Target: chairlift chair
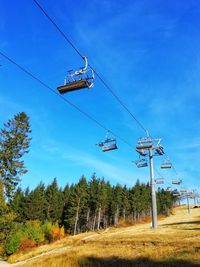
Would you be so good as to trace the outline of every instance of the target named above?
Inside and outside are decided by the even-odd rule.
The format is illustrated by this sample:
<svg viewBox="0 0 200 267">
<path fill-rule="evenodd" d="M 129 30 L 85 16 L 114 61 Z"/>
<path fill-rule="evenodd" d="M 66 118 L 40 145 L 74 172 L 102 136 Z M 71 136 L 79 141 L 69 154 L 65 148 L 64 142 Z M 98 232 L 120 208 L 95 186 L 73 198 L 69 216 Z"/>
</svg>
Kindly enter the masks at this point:
<svg viewBox="0 0 200 267">
<path fill-rule="evenodd" d="M 172 193 L 173 196 L 180 196 L 180 194 L 178 193 Z"/>
<path fill-rule="evenodd" d="M 135 161 L 134 162 L 138 168 L 147 167 L 148 165 L 147 160 L 145 159 L 139 159 Z"/>
<path fill-rule="evenodd" d="M 145 138 L 140 138 L 138 141 L 136 148 L 136 150 L 141 150 L 148 149 L 152 148 L 153 144 L 152 138 L 148 137 L 143 137 Z"/>
<path fill-rule="evenodd" d="M 156 148 L 155 149 L 154 155 L 157 156 L 162 156 L 164 153 L 163 147 L 160 145 Z"/>
<path fill-rule="evenodd" d="M 108 137 L 109 133 L 110 132 L 107 132 L 105 140 L 101 142 L 97 143 L 97 144 L 101 149 L 104 153 L 105 152 L 118 149 L 117 144 L 117 142 L 115 138 L 112 138 Z"/>
<path fill-rule="evenodd" d="M 147 154 L 144 149 L 137 149 L 136 147 L 136 151 L 142 156 L 146 156 Z"/>
<path fill-rule="evenodd" d="M 102 151 L 104 152 L 118 149 L 116 142 L 116 139 L 113 139 L 109 138 L 107 139 L 103 142 Z"/>
<path fill-rule="evenodd" d="M 180 196 L 180 194 L 178 190 L 176 189 L 172 191 L 172 195 L 175 196 Z"/>
<path fill-rule="evenodd" d="M 183 188 L 181 188 L 180 191 L 182 193 L 187 193 L 187 189 Z"/>
<path fill-rule="evenodd" d="M 180 185 L 182 182 L 182 180 L 180 179 L 173 179 L 172 182 L 172 184 Z"/>
<path fill-rule="evenodd" d="M 192 194 L 188 193 L 184 195 L 188 198 L 192 198 Z"/>
<path fill-rule="evenodd" d="M 164 184 L 164 178 L 157 178 L 156 180 L 156 184 Z"/>
<path fill-rule="evenodd" d="M 188 192 L 186 195 L 186 197 L 193 198 L 196 196 L 192 193 L 194 192 Z"/>
<path fill-rule="evenodd" d="M 83 57 L 83 58 L 85 62 L 85 66 L 83 67 L 79 70 L 72 73 L 72 70 L 68 71 L 69 72 L 67 76 L 65 78 L 64 85 L 58 86 L 57 88 L 60 94 L 64 94 L 68 92 L 69 92 L 86 88 L 92 88 L 94 85 L 94 72 L 92 69 L 88 69 L 88 64 L 87 57 Z M 86 75 L 89 74 L 90 76 Z"/>
<path fill-rule="evenodd" d="M 161 163 L 161 168 L 164 169 L 168 168 L 172 168 L 172 162 L 171 164 L 170 160 L 164 160 L 162 164 Z"/>
</svg>

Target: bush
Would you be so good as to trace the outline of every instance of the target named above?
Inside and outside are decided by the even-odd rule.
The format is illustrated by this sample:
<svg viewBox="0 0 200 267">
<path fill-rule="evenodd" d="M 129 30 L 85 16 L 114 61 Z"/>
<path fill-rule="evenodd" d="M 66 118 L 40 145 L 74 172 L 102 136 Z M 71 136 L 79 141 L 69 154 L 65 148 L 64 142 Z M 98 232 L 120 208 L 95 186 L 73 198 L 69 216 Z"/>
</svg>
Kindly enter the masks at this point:
<svg viewBox="0 0 200 267">
<path fill-rule="evenodd" d="M 5 242 L 5 249 L 7 254 L 10 255 L 16 252 L 19 248 L 21 244 L 23 239 L 26 238 L 26 233 L 21 229 L 19 229 L 15 231 L 11 231 L 8 236 Z"/>
<path fill-rule="evenodd" d="M 59 223 L 53 224 L 50 222 L 48 221 L 44 221 L 46 222 L 42 225 L 42 229 L 46 239 L 47 240 L 50 242 L 54 242 L 53 241 L 59 240 L 65 236 L 64 229 L 64 227 L 60 228 L 58 224 Z"/>
<path fill-rule="evenodd" d="M 0 257 L 5 255 L 5 249 L 3 245 L 0 245 Z"/>
<path fill-rule="evenodd" d="M 32 221 L 27 221 L 25 225 L 26 230 L 25 230 L 27 234 L 28 238 L 29 239 L 33 241 L 37 244 L 39 244 L 43 242 L 44 240 L 44 234 L 42 230 L 40 221 L 36 220 Z"/>
<path fill-rule="evenodd" d="M 49 235 L 50 233 L 50 241 L 54 241 L 62 239 L 65 235 L 64 231 L 64 227 L 61 227 L 61 228 L 57 225 L 59 224 L 55 224 L 53 225 L 52 225 L 51 229 Z"/>
<path fill-rule="evenodd" d="M 33 241 L 29 239 L 25 238 L 21 243 L 21 244 L 18 251 L 22 252 L 26 250 L 26 249 L 30 249 L 35 247 L 36 245 L 35 241 Z"/>
<path fill-rule="evenodd" d="M 44 234 L 46 240 L 50 241 L 50 234 L 52 226 L 52 223 L 48 221 L 44 221 L 46 222 L 42 225 L 42 230 Z"/>
<path fill-rule="evenodd" d="M 24 224 L 26 225 L 20 224 L 14 224 L 12 229 L 7 237 L 5 244 L 5 250 L 8 256 L 18 251 L 23 251 L 27 249 L 28 248 L 32 248 L 44 242 L 45 238 L 50 242 L 51 242 L 62 239 L 65 235 L 64 231 L 64 227 L 60 228 L 58 224 L 51 224 L 53 223 L 46 221 L 41 227 L 41 225 L 40 221 L 36 220 L 32 221 L 28 221 Z"/>
<path fill-rule="evenodd" d="M 15 226 L 16 223 L 13 222 L 16 216 L 13 212 L 11 212 L 7 209 L 4 210 L 0 209 L 0 243 L 4 243 L 9 233 Z"/>
<path fill-rule="evenodd" d="M 44 234 L 41 227 L 40 221 L 36 220 L 37 221 L 28 221 L 24 224 L 26 225 L 20 224 L 14 224 L 12 229 L 8 235 L 5 242 L 5 249 L 7 254 L 10 255 L 18 251 L 22 251 L 26 249 L 27 248 L 31 248 L 43 242 L 44 240 Z"/>
</svg>

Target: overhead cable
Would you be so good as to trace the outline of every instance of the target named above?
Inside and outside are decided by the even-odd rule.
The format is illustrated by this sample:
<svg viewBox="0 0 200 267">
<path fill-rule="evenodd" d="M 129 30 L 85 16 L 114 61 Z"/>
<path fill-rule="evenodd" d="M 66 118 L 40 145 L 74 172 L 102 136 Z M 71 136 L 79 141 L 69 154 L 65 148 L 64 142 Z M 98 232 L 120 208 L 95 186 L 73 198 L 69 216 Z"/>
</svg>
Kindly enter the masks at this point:
<svg viewBox="0 0 200 267">
<path fill-rule="evenodd" d="M 127 107 L 119 97 L 115 93 L 111 88 L 104 80 L 98 72 L 89 64 L 88 65 L 94 72 L 99 79 L 107 89 L 112 95 L 120 104 L 129 114 L 135 121 L 145 132 L 147 135 L 147 136 L 149 135 L 148 131 L 144 126 L 136 117 Z M 84 59 L 83 55 L 81 53 L 73 43 L 67 36 L 54 20 L 52 18 L 44 9 L 40 4 L 38 1 L 34 0 L 33 1 L 36 5 L 43 13 L 54 26 L 62 36 L 69 45 L 70 43 L 70 45 L 82 59 Z"/>
<path fill-rule="evenodd" d="M 134 147 L 123 138 L 119 136 L 105 126 L 94 118 L 89 114 L 81 109 L 76 105 L 61 95 L 56 91 L 36 76 L 9 57 L 2 52 L 0 50 L 0 55 L 16 66 L 22 71 L 35 80 L 56 95 L 66 103 L 71 106 L 77 110 L 83 115 L 98 125 L 98 126 L 114 135 L 115 136 L 120 140 L 126 144 L 130 147 L 132 148 Z"/>
</svg>

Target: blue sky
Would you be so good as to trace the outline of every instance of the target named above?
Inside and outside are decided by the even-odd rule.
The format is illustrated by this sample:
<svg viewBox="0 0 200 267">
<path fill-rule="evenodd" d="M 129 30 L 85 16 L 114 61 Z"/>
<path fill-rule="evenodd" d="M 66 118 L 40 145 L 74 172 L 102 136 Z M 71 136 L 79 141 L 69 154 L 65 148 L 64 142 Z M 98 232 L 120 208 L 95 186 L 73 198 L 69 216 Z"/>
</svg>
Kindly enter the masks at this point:
<svg viewBox="0 0 200 267">
<path fill-rule="evenodd" d="M 186 0 L 169 1 L 151 0 L 121 1 L 108 0 L 98 1 L 66 1 L 40 0 L 40 4 L 45 8 L 83 55 L 88 56 L 89 62 L 110 86 L 131 111 L 149 130 L 152 136 L 162 138 L 162 143 L 165 149 L 186 187 L 200 189 L 199 169 L 200 147 L 200 130 L 199 107 L 200 94 L 199 85 L 200 58 L 199 45 L 200 1 Z M 29 115 L 32 131 L 32 139 L 30 152 L 24 160 L 29 171 L 22 179 L 21 185 L 24 189 L 27 186 L 33 187 L 41 181 L 48 185 L 56 176 L 60 186 L 75 182 L 84 174 L 89 178 L 95 171 L 99 177 L 105 177 L 113 184 L 120 183 L 132 186 L 138 178 L 145 182 L 149 180 L 149 169 L 138 169 L 132 162 L 139 157 L 137 153 L 122 142 L 118 142 L 119 150 L 104 154 L 94 144 L 103 140 L 106 134 L 103 130 L 18 69 L 0 56 L 0 126 L 18 112 L 24 111 Z M 32 0 L 19 1 L 15 7 L 12 0 L 6 1 L 0 0 L 0 50 L 29 70 L 54 89 L 61 84 L 68 69 L 78 69 L 84 62 L 65 41 L 34 4 Z M 135 147 L 138 138 L 144 136 L 144 132 L 110 94 L 96 77 L 94 89 L 74 92 L 64 96 Z M 170 186 L 171 180 L 177 176 L 173 170 L 160 170 L 161 158 L 156 157 L 154 166 L 166 179 L 165 187 Z"/>
</svg>

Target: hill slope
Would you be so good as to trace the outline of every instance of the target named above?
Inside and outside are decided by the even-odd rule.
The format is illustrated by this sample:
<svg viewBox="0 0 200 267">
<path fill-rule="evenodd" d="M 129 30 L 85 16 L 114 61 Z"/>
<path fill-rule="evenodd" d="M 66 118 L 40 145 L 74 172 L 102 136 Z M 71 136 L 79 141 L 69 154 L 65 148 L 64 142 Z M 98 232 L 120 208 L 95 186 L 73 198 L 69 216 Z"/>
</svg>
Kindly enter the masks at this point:
<svg viewBox="0 0 200 267">
<path fill-rule="evenodd" d="M 30 255 L 47 251 L 47 252 L 31 259 L 20 263 L 20 265 L 31 267 L 50 267 L 57 266 L 61 267 L 76 266 L 96 266 L 112 266 L 116 267 L 121 266 L 137 266 L 144 267 L 151 266 L 156 267 L 177 266 L 200 266 L 200 209 L 191 209 L 191 214 L 188 214 L 186 207 L 182 207 L 175 210 L 175 214 L 160 221 L 158 230 L 152 230 L 149 223 L 129 227 L 119 228 L 114 228 L 97 233 L 87 233 L 78 235 L 74 237 L 67 237 L 64 241 L 51 245 L 42 247 L 25 255 L 17 256 L 18 260 L 26 257 L 30 257 Z M 16 260 L 16 258 L 12 258 L 9 260 Z"/>
</svg>

